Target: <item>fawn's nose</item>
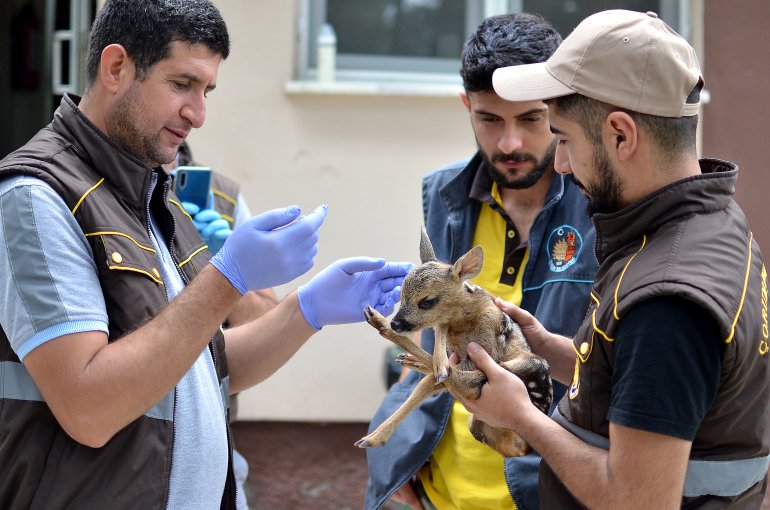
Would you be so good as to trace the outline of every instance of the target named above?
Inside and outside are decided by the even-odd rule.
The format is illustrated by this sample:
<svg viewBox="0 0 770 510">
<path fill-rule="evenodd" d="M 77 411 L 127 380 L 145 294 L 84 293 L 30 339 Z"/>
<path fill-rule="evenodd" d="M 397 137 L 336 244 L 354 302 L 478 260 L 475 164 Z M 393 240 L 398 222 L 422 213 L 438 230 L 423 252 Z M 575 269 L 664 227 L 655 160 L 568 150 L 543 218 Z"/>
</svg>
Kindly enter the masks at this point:
<svg viewBox="0 0 770 510">
<path fill-rule="evenodd" d="M 403 319 L 396 317 L 391 321 L 391 327 L 394 331 L 399 333 L 404 332 L 412 331 L 414 329 L 414 325 Z"/>
</svg>

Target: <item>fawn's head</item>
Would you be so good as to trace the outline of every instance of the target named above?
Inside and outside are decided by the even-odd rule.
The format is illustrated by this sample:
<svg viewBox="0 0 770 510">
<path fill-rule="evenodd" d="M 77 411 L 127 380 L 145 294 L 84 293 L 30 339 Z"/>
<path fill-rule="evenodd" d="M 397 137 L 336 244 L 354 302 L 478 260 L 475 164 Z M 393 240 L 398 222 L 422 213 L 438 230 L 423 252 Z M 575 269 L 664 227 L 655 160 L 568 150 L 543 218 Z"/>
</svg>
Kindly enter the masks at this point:
<svg viewBox="0 0 770 510">
<path fill-rule="evenodd" d="M 397 332 L 406 332 L 420 330 L 434 325 L 448 322 L 451 318 L 462 315 L 463 301 L 468 302 L 464 297 L 474 288 L 466 281 L 480 274 L 483 263 L 483 249 L 477 245 L 461 257 L 452 265 L 438 261 L 431 243 L 423 226 L 421 234 L 420 249 L 421 264 L 408 273 L 402 285 L 400 309 L 391 322 L 391 328 Z"/>
</svg>

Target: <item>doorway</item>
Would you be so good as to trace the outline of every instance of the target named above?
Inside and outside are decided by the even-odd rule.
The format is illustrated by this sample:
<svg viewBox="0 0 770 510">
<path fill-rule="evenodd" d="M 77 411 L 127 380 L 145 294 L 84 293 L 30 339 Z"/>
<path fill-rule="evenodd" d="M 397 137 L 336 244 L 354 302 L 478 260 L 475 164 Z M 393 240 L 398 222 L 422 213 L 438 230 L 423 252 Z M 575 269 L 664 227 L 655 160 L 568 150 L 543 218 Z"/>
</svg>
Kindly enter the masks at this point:
<svg viewBox="0 0 770 510">
<path fill-rule="evenodd" d="M 0 4 L 0 61 L 0 145 L 0 158 L 22 145 L 40 129 L 49 123 L 64 93 L 82 94 L 84 84 L 84 63 L 89 31 L 96 9 L 96 0 L 3 0 Z"/>
</svg>

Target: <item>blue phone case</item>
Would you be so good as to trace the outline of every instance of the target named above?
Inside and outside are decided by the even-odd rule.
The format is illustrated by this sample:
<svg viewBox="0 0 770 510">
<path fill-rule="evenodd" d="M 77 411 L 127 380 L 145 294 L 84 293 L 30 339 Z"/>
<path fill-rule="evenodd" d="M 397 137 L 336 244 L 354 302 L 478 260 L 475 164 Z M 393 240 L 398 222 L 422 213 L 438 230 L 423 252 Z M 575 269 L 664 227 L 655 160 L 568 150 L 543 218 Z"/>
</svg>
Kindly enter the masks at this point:
<svg viewBox="0 0 770 510">
<path fill-rule="evenodd" d="M 174 191 L 181 201 L 186 202 L 190 202 L 197 205 L 202 209 L 206 209 L 210 191 L 211 171 L 210 167 L 190 166 L 181 166 L 176 169 L 175 186 Z"/>
</svg>

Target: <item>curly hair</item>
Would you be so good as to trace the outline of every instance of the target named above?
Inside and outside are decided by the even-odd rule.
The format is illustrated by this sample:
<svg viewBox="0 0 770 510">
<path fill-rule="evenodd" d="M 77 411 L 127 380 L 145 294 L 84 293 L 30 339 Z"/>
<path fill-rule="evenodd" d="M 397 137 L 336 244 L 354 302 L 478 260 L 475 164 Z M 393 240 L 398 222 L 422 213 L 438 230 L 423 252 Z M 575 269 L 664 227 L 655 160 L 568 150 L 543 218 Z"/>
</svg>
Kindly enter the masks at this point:
<svg viewBox="0 0 770 510">
<path fill-rule="evenodd" d="M 461 58 L 461 67 L 460 72 L 466 92 L 493 92 L 492 75 L 495 70 L 502 67 L 543 62 L 550 57 L 562 41 L 561 36 L 552 25 L 539 15 L 524 13 L 513 13 L 504 15 L 492 16 L 483 20 L 476 30 L 465 43 Z"/>
</svg>

